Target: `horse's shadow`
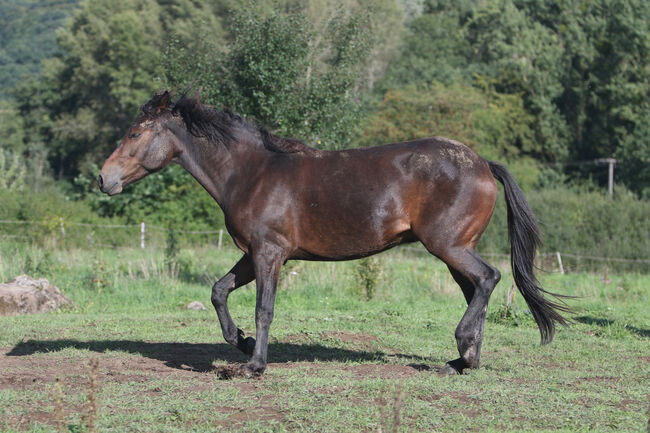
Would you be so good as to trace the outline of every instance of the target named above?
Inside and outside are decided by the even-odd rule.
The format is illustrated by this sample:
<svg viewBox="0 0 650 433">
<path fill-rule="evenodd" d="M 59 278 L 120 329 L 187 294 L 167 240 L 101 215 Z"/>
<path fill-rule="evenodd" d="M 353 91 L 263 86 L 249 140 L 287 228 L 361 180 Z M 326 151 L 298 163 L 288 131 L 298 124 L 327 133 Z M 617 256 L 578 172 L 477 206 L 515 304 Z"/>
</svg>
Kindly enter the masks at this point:
<svg viewBox="0 0 650 433">
<path fill-rule="evenodd" d="M 199 372 L 208 372 L 214 370 L 213 362 L 218 360 L 229 362 L 246 362 L 249 358 L 230 345 L 222 343 L 215 344 L 197 343 L 151 342 L 132 340 L 97 340 L 83 341 L 72 339 L 60 339 L 58 340 L 30 340 L 18 343 L 5 355 L 10 356 L 26 356 L 41 353 L 57 352 L 69 348 L 91 351 L 101 353 L 109 351 L 119 351 L 133 354 L 161 361 L 168 367 Z M 269 363 L 326 361 L 355 362 L 383 361 L 389 355 L 381 351 L 357 351 L 325 346 L 318 344 L 298 344 L 279 342 L 269 343 Z M 411 358 L 415 361 L 422 361 L 421 357 L 415 355 L 391 354 L 390 355 L 405 358 Z"/>
<path fill-rule="evenodd" d="M 582 316 L 575 318 L 576 321 L 584 324 L 595 325 L 601 327 L 608 327 L 617 325 L 616 321 L 608 319 L 600 318 L 589 316 Z M 650 338 L 650 329 L 640 328 L 626 324 L 621 324 L 622 328 L 628 331 L 641 337 Z"/>
</svg>

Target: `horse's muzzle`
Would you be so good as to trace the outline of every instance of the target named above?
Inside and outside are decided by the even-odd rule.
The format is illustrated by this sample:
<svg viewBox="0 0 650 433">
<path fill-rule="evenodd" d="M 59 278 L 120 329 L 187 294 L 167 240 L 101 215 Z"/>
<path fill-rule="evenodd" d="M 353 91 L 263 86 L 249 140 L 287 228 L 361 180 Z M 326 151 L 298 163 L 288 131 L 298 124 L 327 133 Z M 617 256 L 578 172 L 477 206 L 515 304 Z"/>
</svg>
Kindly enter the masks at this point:
<svg viewBox="0 0 650 433">
<path fill-rule="evenodd" d="M 98 185 L 101 191 L 111 196 L 117 194 L 121 192 L 123 187 L 120 181 L 118 176 L 116 181 L 109 176 L 108 177 L 100 173 L 98 177 Z"/>
</svg>

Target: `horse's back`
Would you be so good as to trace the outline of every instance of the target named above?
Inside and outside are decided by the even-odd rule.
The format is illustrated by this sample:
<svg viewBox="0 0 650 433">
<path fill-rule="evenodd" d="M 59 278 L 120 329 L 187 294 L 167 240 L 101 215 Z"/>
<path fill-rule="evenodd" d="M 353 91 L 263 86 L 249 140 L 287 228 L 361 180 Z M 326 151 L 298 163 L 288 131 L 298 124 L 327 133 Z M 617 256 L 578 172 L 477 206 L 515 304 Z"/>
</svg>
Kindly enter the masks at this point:
<svg viewBox="0 0 650 433">
<path fill-rule="evenodd" d="M 455 214 L 461 218 L 479 208 L 479 214 L 491 214 L 493 207 L 491 184 L 496 189 L 488 167 L 484 160 L 468 147 L 458 142 L 437 137 L 368 148 L 321 153 L 315 156 L 294 156 L 292 163 L 282 167 L 287 191 L 286 198 L 295 216 L 293 230 L 296 245 L 304 255 L 320 258 L 342 259 L 362 256 L 379 251 L 396 244 L 416 240 L 412 229 L 431 225 L 442 218 Z"/>
</svg>

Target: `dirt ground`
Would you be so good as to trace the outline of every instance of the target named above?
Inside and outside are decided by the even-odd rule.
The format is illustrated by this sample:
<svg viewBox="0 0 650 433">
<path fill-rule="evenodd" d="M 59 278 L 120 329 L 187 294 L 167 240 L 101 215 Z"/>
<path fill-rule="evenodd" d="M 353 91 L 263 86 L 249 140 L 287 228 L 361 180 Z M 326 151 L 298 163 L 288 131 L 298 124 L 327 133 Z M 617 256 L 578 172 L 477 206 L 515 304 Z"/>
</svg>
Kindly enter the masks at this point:
<svg viewBox="0 0 650 433">
<path fill-rule="evenodd" d="M 121 355 L 101 353 L 111 348 L 101 346 L 100 342 L 77 343 L 75 348 L 91 350 L 87 356 L 80 355 L 68 356 L 58 353 L 48 353 L 43 347 L 27 342 L 12 348 L 0 348 L 0 389 L 10 389 L 18 391 L 32 391 L 50 389 L 58 381 L 66 388 L 84 394 L 89 388 L 91 371 L 89 365 L 91 359 L 98 360 L 97 377 L 100 387 L 109 384 L 141 384 L 137 388 L 141 394 L 152 396 L 162 391 L 156 386 L 147 387 L 147 383 L 155 377 L 156 381 L 172 379 L 185 385 L 185 389 L 178 391 L 187 393 L 208 391 L 214 387 L 214 380 L 225 367 L 213 365 L 214 345 L 202 344 L 125 342 L 130 353 L 143 355 Z M 385 364 L 337 365 L 306 362 L 270 362 L 266 371 L 299 368 L 310 374 L 316 374 L 335 369 L 349 373 L 353 379 L 409 378 L 430 367 L 416 364 L 408 365 Z M 247 422 L 254 419 L 283 421 L 282 408 L 276 406 L 270 397 L 252 397 L 265 387 L 266 376 L 240 381 L 229 381 L 229 385 L 237 387 L 240 396 L 259 399 L 253 410 L 224 406 L 215 409 L 226 415 L 229 423 Z M 19 417 L 11 417 L 6 421 L 10 427 L 21 430 L 36 422 L 57 426 L 57 412 L 30 403 Z M 339 339 L 346 342 L 366 342 L 373 337 L 349 333 L 335 332 L 321 337 Z M 72 412 L 81 413 L 86 409 L 81 405 L 67 405 L 64 410 L 67 418 Z M 227 369 L 235 370 L 242 363 L 240 358 L 228 360 Z M 119 408 L 101 407 L 101 411 Z M 464 395 L 454 396 L 465 400 Z M 50 347 L 55 351 L 58 347 Z"/>
</svg>

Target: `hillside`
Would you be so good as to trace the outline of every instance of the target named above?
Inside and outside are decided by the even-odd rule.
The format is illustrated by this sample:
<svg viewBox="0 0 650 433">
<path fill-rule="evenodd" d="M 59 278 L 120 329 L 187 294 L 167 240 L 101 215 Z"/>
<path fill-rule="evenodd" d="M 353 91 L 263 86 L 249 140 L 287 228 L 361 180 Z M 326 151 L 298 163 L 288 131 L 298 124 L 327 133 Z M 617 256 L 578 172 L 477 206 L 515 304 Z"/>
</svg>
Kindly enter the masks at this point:
<svg viewBox="0 0 650 433">
<path fill-rule="evenodd" d="M 57 52 L 56 39 L 56 29 L 61 26 L 70 15 L 77 5 L 77 0 L 13 0 L 0 2 L 0 98 L 7 98 L 7 92 L 22 78 L 39 72 L 41 60 L 51 57 Z"/>
</svg>

